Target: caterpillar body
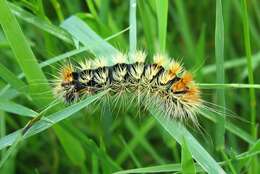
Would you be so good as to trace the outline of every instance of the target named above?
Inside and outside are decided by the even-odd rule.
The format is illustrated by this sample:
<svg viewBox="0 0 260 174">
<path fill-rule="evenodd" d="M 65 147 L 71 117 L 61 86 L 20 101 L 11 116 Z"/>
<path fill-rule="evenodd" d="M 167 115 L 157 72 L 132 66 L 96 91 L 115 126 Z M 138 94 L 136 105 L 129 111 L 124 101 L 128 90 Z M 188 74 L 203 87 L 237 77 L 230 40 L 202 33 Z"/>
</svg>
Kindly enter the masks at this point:
<svg viewBox="0 0 260 174">
<path fill-rule="evenodd" d="M 109 66 L 100 59 L 92 61 L 87 61 L 79 63 L 79 66 L 74 67 L 71 63 L 69 63 L 62 67 L 60 71 L 58 83 L 56 84 L 55 93 L 63 99 L 66 103 L 74 102 L 86 96 L 93 95 L 104 90 L 108 90 L 108 95 L 115 98 L 123 94 L 132 97 L 129 101 L 139 100 L 146 107 L 151 105 L 155 106 L 163 113 L 173 118 L 182 120 L 185 119 L 189 119 L 196 123 L 196 112 L 200 109 L 202 101 L 200 96 L 200 92 L 192 78 L 192 75 L 183 68 L 181 64 L 173 60 L 171 61 L 165 56 L 158 54 L 153 57 L 153 63 L 145 63 L 146 55 L 142 52 L 137 52 L 132 56 L 134 61 L 130 63 L 129 62 L 126 55 L 121 55 L 115 56 L 115 61 L 113 65 Z"/>
</svg>

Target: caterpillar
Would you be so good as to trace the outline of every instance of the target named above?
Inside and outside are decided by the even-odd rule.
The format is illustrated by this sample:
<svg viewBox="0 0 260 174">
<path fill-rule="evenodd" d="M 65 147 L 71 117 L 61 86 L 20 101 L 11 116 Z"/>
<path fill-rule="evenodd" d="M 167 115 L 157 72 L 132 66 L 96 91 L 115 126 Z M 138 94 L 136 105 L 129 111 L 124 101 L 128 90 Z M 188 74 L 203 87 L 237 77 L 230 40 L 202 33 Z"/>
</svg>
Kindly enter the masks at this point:
<svg viewBox="0 0 260 174">
<path fill-rule="evenodd" d="M 93 95 L 104 90 L 108 90 L 108 96 L 115 99 L 119 96 L 126 95 L 131 98 L 129 101 L 140 100 L 144 107 L 155 106 L 163 113 L 173 118 L 181 120 L 189 119 L 196 123 L 196 115 L 202 104 L 202 101 L 200 95 L 200 91 L 196 85 L 192 77 L 192 74 L 184 69 L 181 63 L 170 59 L 163 55 L 159 54 L 153 55 L 153 63 L 146 63 L 146 53 L 139 51 L 132 56 L 133 61 L 130 63 L 129 55 L 125 55 L 121 54 L 116 56 L 112 65 L 107 65 L 103 60 L 105 59 L 96 59 L 92 61 L 87 60 L 79 63 L 76 67 L 70 63 L 65 64 L 60 70 L 59 75 L 59 79 L 55 87 L 55 95 L 60 96 L 66 104 L 78 101 L 86 96 Z"/>
</svg>

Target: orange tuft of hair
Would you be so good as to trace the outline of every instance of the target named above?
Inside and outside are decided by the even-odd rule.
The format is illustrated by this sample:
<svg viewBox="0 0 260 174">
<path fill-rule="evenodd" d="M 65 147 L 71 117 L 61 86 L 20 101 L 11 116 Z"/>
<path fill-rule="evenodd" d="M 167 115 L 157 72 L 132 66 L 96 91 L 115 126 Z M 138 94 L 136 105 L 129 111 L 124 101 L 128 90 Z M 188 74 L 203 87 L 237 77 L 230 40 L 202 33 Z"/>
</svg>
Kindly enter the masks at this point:
<svg viewBox="0 0 260 174">
<path fill-rule="evenodd" d="M 183 97 L 184 100 L 195 103 L 199 103 L 200 101 L 200 93 L 199 89 L 195 86 L 191 86 L 193 87 L 189 88 L 187 92 Z"/>
<path fill-rule="evenodd" d="M 60 75 L 61 73 L 61 77 L 64 83 L 65 82 L 67 83 L 73 81 L 73 75 L 72 77 L 73 68 L 71 64 L 69 64 L 65 66 L 62 68 Z"/>
<path fill-rule="evenodd" d="M 192 77 L 191 73 L 185 72 L 185 73 L 181 79 L 176 83 L 172 86 L 172 90 L 175 91 L 180 91 L 184 90 L 188 88 L 187 85 L 192 82 Z"/>
</svg>

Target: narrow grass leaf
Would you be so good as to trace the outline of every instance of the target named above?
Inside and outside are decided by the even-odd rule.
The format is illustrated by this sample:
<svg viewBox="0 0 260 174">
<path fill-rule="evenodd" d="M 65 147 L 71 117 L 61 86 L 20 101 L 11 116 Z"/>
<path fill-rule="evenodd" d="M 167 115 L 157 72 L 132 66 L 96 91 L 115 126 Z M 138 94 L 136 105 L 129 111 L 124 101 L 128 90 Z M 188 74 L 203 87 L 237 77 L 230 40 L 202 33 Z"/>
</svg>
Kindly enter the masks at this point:
<svg viewBox="0 0 260 174">
<path fill-rule="evenodd" d="M 21 133 L 20 131 L 16 138 L 13 144 L 12 145 L 7 151 L 2 158 L 0 162 L 0 169 L 3 168 L 4 165 L 11 156 L 14 155 L 15 151 L 16 153 L 17 147 L 19 143 L 23 138 L 22 134 Z"/>
<path fill-rule="evenodd" d="M 66 108 L 62 110 L 49 115 L 50 116 L 46 116 L 52 123 L 42 120 L 34 124 L 28 131 L 25 135 L 24 138 L 27 138 L 43 131 L 49 128 L 55 124 L 69 117 L 73 114 L 86 107 L 95 101 L 103 96 L 108 91 L 104 91 L 96 95 L 88 97 L 85 99 Z M 18 130 L 0 139 L 0 150 L 8 146 L 12 145 L 18 136 L 20 131 L 21 130 Z"/>
<path fill-rule="evenodd" d="M 136 166 L 136 167 L 140 168 L 141 166 L 141 164 L 136 156 L 133 151 L 133 150 L 130 149 L 127 143 L 121 134 L 120 137 L 119 137 L 125 148 L 128 153 L 132 159 L 134 163 Z"/>
<path fill-rule="evenodd" d="M 92 0 L 86 0 L 86 2 L 88 6 L 88 7 L 90 10 L 91 14 L 95 17 L 97 17 L 97 12 L 94 5 L 94 1 Z"/>
<path fill-rule="evenodd" d="M 152 129 L 155 123 L 156 122 L 152 119 L 149 119 L 148 121 L 143 124 L 143 126 L 134 137 L 130 142 L 129 144 L 128 142 L 129 149 L 133 149 L 136 148 L 141 138 L 145 137 L 145 136 L 149 131 L 150 130 Z M 128 154 L 126 149 L 122 149 L 124 150 L 118 155 L 117 160 L 116 158 L 117 163 L 121 164 L 126 160 L 127 156 L 127 154 Z M 126 122 L 127 124 L 127 126 L 130 130 L 131 125 L 132 124 L 128 122 L 130 121 Z"/>
<path fill-rule="evenodd" d="M 92 162 L 91 163 L 92 170 L 90 171 L 94 174 L 98 174 L 98 167 L 99 165 L 97 156 L 94 154 L 92 154 L 91 157 Z"/>
<path fill-rule="evenodd" d="M 225 128 L 229 131 L 235 135 L 236 135 L 250 144 L 254 144 L 255 142 L 254 138 L 244 130 L 236 125 L 229 121 L 227 121 L 225 125 Z M 210 120 L 214 122 L 216 122 L 217 118 L 219 115 L 215 113 L 213 113 L 213 112 L 206 109 L 201 109 L 200 112 L 201 115 Z"/>
<path fill-rule="evenodd" d="M 238 154 L 238 158 L 245 158 L 250 157 L 254 155 L 256 155 L 260 153 L 260 139 L 256 141 L 255 144 L 252 145 L 248 151 L 243 153 L 239 155 Z"/>
<path fill-rule="evenodd" d="M 176 141 L 182 145 L 182 138 L 185 137 L 187 144 L 192 155 L 192 156 L 203 169 L 209 173 L 216 174 L 221 173 L 225 173 L 224 171 L 219 165 L 210 155 L 199 143 L 184 126 L 180 123 L 174 120 L 170 120 L 170 119 L 162 115 L 156 111 L 155 107 L 149 107 L 149 111 L 151 112 L 153 116 L 160 124 Z"/>
<path fill-rule="evenodd" d="M 242 4 L 242 12 L 243 16 L 242 20 L 243 24 L 244 42 L 245 48 L 246 53 L 247 63 L 248 74 L 249 84 L 253 85 L 254 83 L 253 69 L 252 64 L 251 45 L 250 40 L 249 25 L 249 21 L 247 9 L 247 1 L 245 0 L 241 0 Z M 257 138 L 256 125 L 256 99 L 255 92 L 254 88 L 250 88 L 249 90 L 251 114 L 251 124 L 252 122 L 251 129 L 251 134 L 256 138 Z"/>
<path fill-rule="evenodd" d="M 184 174 L 194 174 L 196 173 L 195 166 L 193 161 L 192 156 L 190 152 L 189 148 L 186 141 L 185 137 L 183 137 L 182 148 L 181 156 L 182 156 L 181 162 L 182 172 Z"/>
<path fill-rule="evenodd" d="M 74 137 L 68 131 L 62 127 L 58 125 L 55 125 L 55 132 L 58 136 L 59 141 L 61 141 L 64 149 L 66 153 L 69 157 L 72 162 L 75 166 L 79 166 L 83 165 L 86 158 L 84 150 L 82 146 L 78 140 Z"/>
<path fill-rule="evenodd" d="M 148 120 L 144 122 L 142 128 L 140 129 L 138 129 L 137 125 L 135 125 L 134 121 L 133 121 L 128 117 L 127 116 L 125 123 L 128 130 L 132 133 L 134 138 L 130 141 L 129 146 L 131 143 L 131 147 L 128 148 L 133 149 L 133 147 L 139 147 L 137 146 L 132 146 L 133 144 L 132 142 L 136 141 L 137 143 L 136 138 L 139 142 L 139 144 L 141 144 L 146 151 L 160 164 L 164 164 L 165 162 L 158 154 L 156 148 L 155 150 L 147 140 L 146 136 L 145 135 L 147 134 L 142 134 L 143 130 L 146 130 L 145 132 L 146 133 L 150 133 L 147 130 L 151 130 L 155 125 L 155 121 L 153 118 L 149 118 Z M 120 153 L 123 154 L 125 154 L 125 152 Z"/>
<path fill-rule="evenodd" d="M 226 70 L 228 69 L 235 68 L 243 66 L 247 64 L 247 60 L 246 57 L 238 57 L 240 58 L 235 58 L 231 60 L 227 61 L 225 61 L 224 65 L 224 69 Z M 211 73 L 217 72 L 216 71 L 216 65 L 214 64 L 210 65 L 206 65 L 206 66 L 202 68 L 202 74 L 207 75 Z M 252 56 L 252 60 L 254 65 L 258 65 L 260 61 L 260 52 L 257 53 L 253 55 Z"/>
<path fill-rule="evenodd" d="M 202 79 L 203 75 L 202 77 L 202 68 L 200 68 L 204 65 L 205 61 L 204 63 L 205 53 L 205 39 L 206 41 L 205 37 L 206 33 L 205 30 L 205 26 L 204 26 L 201 31 L 200 36 L 197 42 L 196 51 L 197 52 L 196 55 L 196 64 L 194 68 L 193 68 L 196 73 L 196 77 L 197 75 L 198 79 Z"/>
<path fill-rule="evenodd" d="M 225 84 L 221 83 L 223 84 L 214 83 L 208 84 L 210 83 L 197 83 L 198 86 L 202 89 L 217 89 L 232 88 L 249 88 L 260 89 L 260 84 L 239 84 L 231 83 Z"/>
<path fill-rule="evenodd" d="M 61 6 L 58 0 L 51 0 L 52 5 L 54 9 L 59 20 L 59 22 L 62 22 L 64 20 L 64 16 L 62 10 L 61 11 Z"/>
<path fill-rule="evenodd" d="M 216 66 L 217 72 L 216 76 L 217 80 L 217 83 L 224 83 L 225 79 L 224 65 L 224 24 L 222 12 L 222 4 L 221 0 L 217 0 L 216 3 L 216 16 L 215 37 L 215 46 Z M 215 138 L 217 149 L 223 149 L 224 147 L 224 140 L 225 128 L 224 130 L 225 124 L 225 114 L 224 114 L 217 117 Z M 225 106 L 225 94 L 223 89 L 217 89 L 217 104 L 224 108 Z M 225 113 L 225 111 L 222 112 Z"/>
<path fill-rule="evenodd" d="M 154 53 L 154 48 L 155 40 L 154 42 L 155 34 L 155 27 L 153 27 L 154 23 L 155 23 L 154 20 L 152 12 L 149 10 L 148 5 L 149 4 L 145 3 L 145 0 L 138 0 L 138 12 L 139 12 L 142 24 L 144 35 L 146 42 L 146 47 L 150 54 Z"/>
<path fill-rule="evenodd" d="M 161 53 L 165 53 L 166 49 L 166 37 L 167 29 L 168 11 L 168 0 L 156 0 L 157 23 L 158 27 L 159 40 L 160 50 Z"/>
<path fill-rule="evenodd" d="M 112 64 L 113 62 L 114 56 L 118 55 L 120 53 L 115 48 L 106 42 L 95 33 L 86 23 L 75 16 L 72 16 L 63 22 L 62 27 L 68 31 L 72 36 L 83 44 L 95 55 L 100 57 L 104 57 L 108 60 L 108 64 Z"/>
<path fill-rule="evenodd" d="M 38 28 L 52 35 L 53 36 L 58 38 L 67 43 L 72 44 L 73 44 L 73 41 L 70 35 L 65 31 L 61 28 L 51 24 L 49 22 L 42 19 L 32 14 L 18 6 L 10 2 L 8 4 L 13 14 L 17 16 L 20 19 L 28 23 L 33 25 Z"/>
<path fill-rule="evenodd" d="M 23 71 L 30 86 L 30 94 L 33 100 L 40 106 L 46 106 L 52 98 L 51 93 L 46 92 L 51 91 L 49 86 L 47 84 L 47 80 L 40 68 L 34 55 L 21 29 L 15 17 L 11 12 L 6 1 L 7 0 L 0 0 L 0 22 L 4 31 L 5 35 L 20 66 Z M 42 82 L 35 86 L 35 82 L 40 82 L 38 81 Z M 45 93 L 45 95 L 36 95 L 38 94 L 42 94 Z"/>
<path fill-rule="evenodd" d="M 84 144 L 86 146 L 83 146 L 87 152 L 91 154 L 95 154 L 95 155 L 102 163 L 106 163 L 109 164 L 112 170 L 113 171 L 121 169 L 121 168 L 117 163 L 113 161 L 109 155 L 102 150 L 104 149 L 99 148 L 97 144 L 90 138 L 85 134 L 80 131 L 76 128 L 71 126 L 67 126 L 65 123 L 66 127 L 65 128 L 71 132 L 76 138 L 81 140 Z"/>
<path fill-rule="evenodd" d="M 189 51 L 188 52 L 188 56 L 190 57 L 194 57 L 195 49 L 194 39 L 190 30 L 190 28 L 186 10 L 185 11 L 184 1 L 180 0 L 175 0 L 177 16 L 179 18 L 175 20 L 179 21 L 178 22 L 177 26 L 179 29 L 183 38 L 185 46 L 185 50 Z"/>
<path fill-rule="evenodd" d="M 135 53 L 136 51 L 137 41 L 137 37 L 136 20 L 136 8 L 137 4 L 136 0 L 130 0 L 130 12 L 129 19 L 130 23 L 129 40 L 129 51 L 130 55 Z"/>
<path fill-rule="evenodd" d="M 19 115 L 20 116 L 33 117 L 37 115 L 38 113 L 24 106 L 8 100 L 4 100 L 0 99 L 0 110 L 4 110 L 3 111 Z"/>
<path fill-rule="evenodd" d="M 141 168 L 125 170 L 120 171 L 113 173 L 116 174 L 120 174 L 137 173 L 151 173 L 168 172 L 181 172 L 181 165 L 179 164 L 164 164 L 166 165 L 154 166 Z"/>
<path fill-rule="evenodd" d="M 16 77 L 16 75 L 12 73 L 9 69 L 7 69 L 4 65 L 0 64 L 0 77 L 6 82 L 10 84 L 10 86 L 14 88 L 18 91 L 24 94 L 26 94 L 28 90 L 27 86 L 23 81 Z"/>
</svg>

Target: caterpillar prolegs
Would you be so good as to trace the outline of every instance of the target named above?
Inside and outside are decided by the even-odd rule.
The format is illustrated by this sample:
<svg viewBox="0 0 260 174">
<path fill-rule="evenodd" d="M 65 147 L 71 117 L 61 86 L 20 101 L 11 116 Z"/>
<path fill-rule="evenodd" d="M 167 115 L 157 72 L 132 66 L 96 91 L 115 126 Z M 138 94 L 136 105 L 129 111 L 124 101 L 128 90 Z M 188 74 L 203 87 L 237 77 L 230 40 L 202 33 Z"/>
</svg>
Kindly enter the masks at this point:
<svg viewBox="0 0 260 174">
<path fill-rule="evenodd" d="M 121 94 L 126 94 L 135 100 L 139 100 L 146 108 L 150 105 L 156 106 L 163 113 L 173 118 L 182 120 L 186 118 L 196 122 L 196 114 L 200 107 L 202 102 L 200 96 L 200 92 L 193 80 L 191 73 L 185 70 L 179 62 L 173 60 L 171 61 L 165 56 L 158 54 L 153 57 L 153 63 L 145 63 L 146 55 L 142 52 L 137 52 L 132 56 L 134 61 L 130 63 L 127 55 L 119 55 L 115 56 L 115 61 L 113 65 L 107 65 L 102 60 L 104 59 L 97 59 L 93 61 L 80 62 L 76 67 L 69 63 L 62 67 L 59 73 L 59 80 L 55 88 L 56 95 L 61 96 L 66 103 L 74 102 L 86 96 L 93 95 L 104 90 L 108 90 L 108 95 L 112 97 Z"/>
</svg>

